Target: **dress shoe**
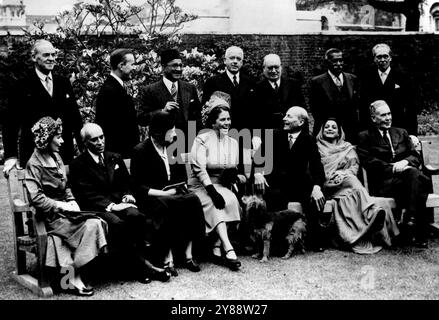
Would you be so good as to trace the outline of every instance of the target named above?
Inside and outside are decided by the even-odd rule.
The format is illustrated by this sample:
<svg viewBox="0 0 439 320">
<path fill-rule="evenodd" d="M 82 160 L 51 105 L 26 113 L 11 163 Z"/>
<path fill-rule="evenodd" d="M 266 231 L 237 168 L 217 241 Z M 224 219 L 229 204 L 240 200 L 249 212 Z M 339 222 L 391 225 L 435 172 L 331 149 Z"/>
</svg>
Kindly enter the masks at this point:
<svg viewBox="0 0 439 320">
<path fill-rule="evenodd" d="M 171 274 L 165 270 L 161 271 L 156 271 L 154 270 L 149 277 L 150 277 L 151 280 L 157 280 L 162 282 L 166 282 L 170 280 L 171 276 Z"/>
<path fill-rule="evenodd" d="M 191 271 L 192 272 L 200 272 L 201 270 L 198 264 L 197 264 L 192 260 L 194 259 L 187 259 L 186 261 L 185 268 Z"/>
<path fill-rule="evenodd" d="M 175 266 L 165 266 L 165 268 L 164 268 L 166 272 L 168 272 L 171 276 L 176 277 L 178 276 L 178 272 L 177 271 L 174 267 Z"/>
<path fill-rule="evenodd" d="M 138 281 L 143 284 L 147 284 L 152 282 L 151 278 L 148 276 L 143 276 L 145 277 L 140 277 L 139 276 Z"/>
<path fill-rule="evenodd" d="M 74 287 L 73 289 L 68 289 L 64 292 L 71 294 L 75 294 L 73 295 L 80 296 L 89 297 L 94 295 L 94 289 L 92 288 L 86 288 L 88 287 L 83 288 L 79 289 L 81 288 Z"/>
<path fill-rule="evenodd" d="M 417 238 L 419 239 L 415 239 L 414 244 L 415 247 L 420 248 L 428 248 L 428 241 L 426 239 L 422 238 Z"/>
<path fill-rule="evenodd" d="M 241 266 L 241 262 L 237 259 L 233 259 L 227 258 L 227 257 L 225 254 L 224 259 L 224 265 L 230 269 L 230 270 L 234 271 L 238 271 Z M 226 254 L 229 252 L 234 251 L 234 249 L 229 249 L 231 250 L 226 251 Z"/>
<path fill-rule="evenodd" d="M 415 227 L 416 223 L 415 218 L 412 216 L 411 216 L 406 219 L 405 218 L 404 225 L 405 223 L 406 227 L 411 228 L 411 229 Z"/>
</svg>

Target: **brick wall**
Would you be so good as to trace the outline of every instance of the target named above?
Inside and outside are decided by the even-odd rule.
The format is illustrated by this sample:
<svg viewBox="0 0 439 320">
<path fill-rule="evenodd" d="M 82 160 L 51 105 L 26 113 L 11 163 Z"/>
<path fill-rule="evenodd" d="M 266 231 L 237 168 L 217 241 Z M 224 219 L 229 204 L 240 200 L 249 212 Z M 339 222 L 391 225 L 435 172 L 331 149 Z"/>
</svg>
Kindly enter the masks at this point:
<svg viewBox="0 0 439 320">
<path fill-rule="evenodd" d="M 290 35 L 212 35 L 188 34 L 183 37 L 182 49 L 189 49 L 197 46 L 200 51 L 214 48 L 217 54 L 223 54 L 226 47 L 231 44 L 240 45 L 247 51 L 253 50 L 253 58 L 257 57 L 258 61 L 251 67 L 261 70 L 261 62 L 264 55 L 270 53 L 276 53 L 280 55 L 285 71 L 303 81 L 303 91 L 308 102 L 309 81 L 312 77 L 323 72 L 325 68 L 323 61 L 324 52 L 331 47 L 337 47 L 345 51 L 345 70 L 358 75 L 373 62 L 371 50 L 374 45 L 381 42 L 389 44 L 394 52 L 393 63 L 409 72 L 414 82 L 419 85 L 419 105 L 420 109 L 439 107 L 439 35 L 410 33 L 351 33 L 347 32 L 328 34 L 317 33 Z"/>
</svg>

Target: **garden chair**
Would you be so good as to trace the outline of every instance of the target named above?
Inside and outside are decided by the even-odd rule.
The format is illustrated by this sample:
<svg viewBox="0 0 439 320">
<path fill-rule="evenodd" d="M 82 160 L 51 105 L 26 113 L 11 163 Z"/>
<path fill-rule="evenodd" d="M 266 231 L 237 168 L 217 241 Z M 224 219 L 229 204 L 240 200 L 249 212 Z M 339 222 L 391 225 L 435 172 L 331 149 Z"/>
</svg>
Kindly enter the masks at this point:
<svg viewBox="0 0 439 320">
<path fill-rule="evenodd" d="M 30 205 L 27 190 L 25 186 L 25 169 L 12 169 L 7 179 L 8 192 L 12 214 L 13 236 L 15 259 L 15 268 L 11 276 L 19 283 L 40 296 L 45 297 L 53 295 L 53 291 L 49 283 L 49 278 L 45 264 L 48 237 L 44 222 L 38 219 L 35 213 L 35 209 Z M 28 252 L 36 256 L 36 265 L 35 276 L 28 272 L 27 257 Z"/>
</svg>

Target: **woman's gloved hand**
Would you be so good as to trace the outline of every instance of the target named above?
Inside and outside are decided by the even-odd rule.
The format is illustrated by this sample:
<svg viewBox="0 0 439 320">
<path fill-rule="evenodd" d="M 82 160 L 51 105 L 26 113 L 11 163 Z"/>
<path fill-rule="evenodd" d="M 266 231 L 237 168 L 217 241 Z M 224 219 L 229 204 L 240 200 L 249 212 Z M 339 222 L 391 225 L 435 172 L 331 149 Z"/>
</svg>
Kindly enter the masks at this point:
<svg viewBox="0 0 439 320">
<path fill-rule="evenodd" d="M 214 184 L 212 184 L 205 187 L 207 192 L 209 196 L 212 200 L 215 207 L 220 210 L 225 208 L 225 203 L 224 199 L 220 193 L 219 194 L 213 185 Z"/>
</svg>

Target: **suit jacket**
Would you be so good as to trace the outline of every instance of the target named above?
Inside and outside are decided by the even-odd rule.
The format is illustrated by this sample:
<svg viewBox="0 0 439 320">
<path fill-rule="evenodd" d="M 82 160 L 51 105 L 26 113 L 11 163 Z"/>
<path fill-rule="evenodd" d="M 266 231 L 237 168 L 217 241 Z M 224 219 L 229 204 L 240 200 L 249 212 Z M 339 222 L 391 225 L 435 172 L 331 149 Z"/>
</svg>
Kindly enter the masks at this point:
<svg viewBox="0 0 439 320">
<path fill-rule="evenodd" d="M 49 116 L 55 119 L 60 118 L 63 123 L 63 131 L 62 135 L 64 143 L 60 150 L 60 154 L 64 162 L 68 164 L 73 157 L 74 153 L 74 146 L 73 139 L 76 138 L 77 143 L 81 145 L 80 131 L 82 127 L 82 120 L 72 87 L 68 79 L 58 76 L 52 72 L 53 90 L 53 94 L 51 97 L 38 77 L 35 70 L 29 71 L 29 76 L 17 82 L 11 92 L 3 121 L 3 136 L 5 159 L 18 156 L 21 166 L 25 166 L 34 149 L 34 144 L 33 135 L 31 131 L 32 126 L 41 118 L 45 116 Z M 21 129 L 20 137 L 18 146 L 18 138 Z"/>
<path fill-rule="evenodd" d="M 361 78 L 361 96 L 362 102 L 360 114 L 361 128 L 366 129 L 372 125 L 369 113 L 369 105 L 376 100 L 385 100 L 389 106 L 392 113 L 392 122 L 393 126 L 406 129 L 409 134 L 417 135 L 417 117 L 418 107 L 416 103 L 416 93 L 408 75 L 397 69 L 392 67 L 384 84 L 383 84 L 375 66 L 363 74 Z"/>
<path fill-rule="evenodd" d="M 165 165 L 162 159 L 154 147 L 150 138 L 137 145 L 134 149 L 130 166 L 133 185 L 133 189 L 138 200 L 146 199 L 150 188 L 157 189 L 163 189 L 165 186 L 181 182 L 187 182 L 187 177 L 185 166 L 181 160 L 169 166 L 171 174 L 169 180 Z"/>
<path fill-rule="evenodd" d="M 202 104 L 209 100 L 213 92 L 220 91 L 227 93 L 231 95 L 231 111 L 232 127 L 238 129 L 247 128 L 251 129 L 255 128 L 256 121 L 254 112 L 255 92 L 255 81 L 249 77 L 241 73 L 239 74 L 240 79 L 237 87 L 235 87 L 225 71 L 224 73 L 216 75 L 208 79 L 204 85 L 203 90 Z"/>
<path fill-rule="evenodd" d="M 317 135 L 324 121 L 329 117 L 337 118 L 342 126 L 346 134 L 347 140 L 351 142 L 356 138 L 359 118 L 358 112 L 358 84 L 356 76 L 352 74 L 343 72 L 343 79 L 344 77 L 343 88 L 340 92 L 328 72 L 324 73 L 311 79 L 311 91 L 310 95 L 311 103 L 311 111 L 314 118 L 314 125 L 313 134 Z"/>
<path fill-rule="evenodd" d="M 280 85 L 277 94 L 267 79 L 265 79 L 257 83 L 256 88 L 256 93 L 257 109 L 254 113 L 257 120 L 257 125 L 259 128 L 270 129 L 276 129 L 283 126 L 283 120 L 284 115 L 289 108 L 295 105 L 300 106 L 305 108 L 305 101 L 300 86 L 297 81 L 283 77 L 282 76 Z"/>
<path fill-rule="evenodd" d="M 73 160 L 70 166 L 69 178 L 73 192 L 82 210 L 99 211 L 104 211 L 110 203 L 120 203 L 124 195 L 131 194 L 130 189 L 130 176 L 122 157 L 118 154 L 106 151 L 104 153 L 104 157 L 105 169 L 96 163 L 87 150 Z"/>
<path fill-rule="evenodd" d="M 375 127 L 368 130 L 364 131 L 359 134 L 357 151 L 359 155 L 361 164 L 367 171 L 371 194 L 378 194 L 380 189 L 391 182 L 393 175 L 391 163 L 403 160 L 407 160 L 410 166 L 419 167 L 421 163 L 420 155 L 416 151 L 413 146 L 407 131 L 404 129 L 392 127 L 389 129 L 392 145 L 396 155 L 393 157 L 390 147 L 386 144 L 379 130 Z"/>
<path fill-rule="evenodd" d="M 178 101 L 180 108 L 176 113 L 176 127 L 183 130 L 183 132 L 187 132 L 187 121 L 192 120 L 196 121 L 199 125 L 201 118 L 201 108 L 196 87 L 192 84 L 185 81 L 179 80 L 178 83 Z M 141 126 L 145 126 L 149 125 L 151 112 L 164 108 L 167 102 L 172 101 L 171 95 L 164 83 L 162 79 L 154 83 L 146 86 L 141 89 L 141 103 L 138 114 L 138 121 Z"/>
<path fill-rule="evenodd" d="M 280 189 L 281 192 L 288 201 L 304 201 L 309 198 L 311 192 L 314 185 L 318 185 L 322 187 L 325 181 L 325 175 L 315 138 L 310 135 L 306 130 L 302 130 L 291 149 L 289 148 L 288 133 L 285 131 L 275 131 L 273 141 L 273 169 L 271 173 L 266 176 L 267 182 L 272 189 Z"/>
<path fill-rule="evenodd" d="M 126 91 L 114 77 L 110 75 L 105 81 L 98 94 L 96 102 L 96 117 L 95 122 L 101 126 L 105 135 L 107 150 L 121 154 L 125 158 L 129 158 L 133 149 L 139 142 L 139 133 L 136 116 L 136 112 L 133 100 Z"/>
</svg>

